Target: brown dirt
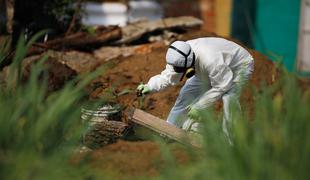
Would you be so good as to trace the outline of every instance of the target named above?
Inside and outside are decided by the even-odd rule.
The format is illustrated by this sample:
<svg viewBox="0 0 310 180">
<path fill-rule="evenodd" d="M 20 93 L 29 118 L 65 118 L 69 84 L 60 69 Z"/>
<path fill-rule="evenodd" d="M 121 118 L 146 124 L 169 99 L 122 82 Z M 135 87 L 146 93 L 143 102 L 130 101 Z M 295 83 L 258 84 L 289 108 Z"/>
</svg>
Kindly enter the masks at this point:
<svg viewBox="0 0 310 180">
<path fill-rule="evenodd" d="M 146 83 L 150 77 L 159 73 L 165 68 L 165 54 L 167 49 L 166 45 L 161 44 L 155 46 L 149 45 L 141 46 L 142 52 L 137 52 L 137 54 L 129 57 L 115 59 L 115 66 L 108 70 L 105 75 L 96 81 L 95 84 L 99 82 L 101 86 L 94 90 L 90 97 L 95 98 L 105 97 L 105 93 L 112 91 L 116 95 L 126 89 L 133 90 L 129 93 L 115 98 L 120 103 L 130 107 L 135 107 L 139 108 L 139 100 L 136 96 L 135 90 L 138 85 L 142 82 Z M 157 176 L 159 168 L 158 163 L 160 161 L 160 151 L 157 143 L 148 141 L 142 142 L 131 142 L 121 141 L 103 148 L 92 153 L 92 164 L 99 169 L 110 170 L 117 170 L 118 174 L 123 174 L 131 176 Z M 166 118 L 177 97 L 182 84 L 177 86 L 169 88 L 162 92 L 152 94 L 146 97 L 145 104 L 145 110 L 150 113 L 163 119 Z M 274 63 L 260 53 L 250 50 L 255 59 L 255 70 L 250 83 L 255 88 L 260 88 L 262 84 L 270 85 L 278 80 L 278 71 Z M 253 97 L 250 88 L 245 88 L 241 98 L 242 105 L 249 108 L 244 108 L 251 112 L 253 109 Z M 176 159 L 183 163 L 187 163 L 188 157 L 180 148 L 176 148 L 174 152 Z M 189 35 L 185 35 L 182 39 L 184 40 L 198 37 L 214 35 L 201 31 L 194 31 Z M 220 111 L 222 106 L 220 101 L 215 106 L 216 110 Z"/>
<path fill-rule="evenodd" d="M 101 81 L 103 81 L 107 88 L 111 87 L 113 85 L 117 85 L 116 94 L 127 88 L 131 89 L 133 92 L 129 94 L 119 97 L 118 100 L 121 103 L 130 106 L 139 107 L 139 100 L 136 96 L 135 92 L 135 88 L 142 82 L 146 83 L 150 77 L 160 72 L 164 69 L 165 63 L 164 58 L 164 54 L 166 47 L 162 46 L 152 51 L 151 53 L 143 55 L 135 55 L 128 58 L 122 60 L 118 63 L 116 67 L 108 71 L 106 76 L 102 77 Z M 172 104 L 176 97 L 178 90 L 181 87 L 179 86 L 168 89 L 160 93 L 153 94 L 147 97 L 145 103 L 146 110 L 151 113 L 157 116 L 162 118 L 167 115 L 167 110 L 171 108 Z"/>
<path fill-rule="evenodd" d="M 164 168 L 165 162 L 163 157 L 161 153 L 160 146 L 156 143 L 148 141 L 139 141 L 135 142 L 123 141 L 118 141 L 117 143 L 109 145 L 103 148 L 93 152 L 90 155 L 91 166 L 96 169 L 103 170 L 107 172 L 111 172 L 117 175 L 117 177 L 123 177 L 120 179 L 128 179 L 128 177 L 155 176 L 159 175 L 160 170 Z M 189 156 L 184 149 L 178 144 L 170 144 L 169 148 L 178 165 L 183 165 L 189 162 Z"/>
<path fill-rule="evenodd" d="M 135 107 L 139 108 L 139 100 L 134 92 L 136 87 L 142 82 L 147 83 L 149 78 L 161 72 L 165 66 L 165 55 L 167 46 L 163 45 L 155 47 L 150 53 L 142 53 L 125 58 L 118 59 L 116 65 L 107 72 L 105 76 L 101 77 L 99 81 L 104 85 L 99 87 L 92 93 L 92 97 L 95 98 L 100 96 L 104 96 L 104 94 L 108 88 L 115 86 L 114 93 L 116 94 L 123 91 L 125 89 L 129 89 L 133 92 L 116 98 L 118 102 L 129 107 Z M 182 84 L 167 89 L 161 92 L 152 94 L 146 97 L 145 104 L 145 110 L 150 113 L 163 119 L 166 118 L 177 97 Z M 268 58 L 258 52 L 251 50 L 251 53 L 255 59 L 255 70 L 250 82 L 254 87 L 259 88 L 263 84 L 270 85 L 278 79 L 278 70 L 272 61 L 268 60 Z M 242 95 L 241 99 L 243 106 L 252 107 L 253 96 L 249 88 L 244 88 L 246 89 Z M 184 39 L 189 39 L 204 36 L 202 35 L 210 36 L 211 34 L 201 31 L 197 31 L 183 38 Z M 221 109 L 221 102 L 218 102 L 215 106 L 216 111 Z"/>
</svg>

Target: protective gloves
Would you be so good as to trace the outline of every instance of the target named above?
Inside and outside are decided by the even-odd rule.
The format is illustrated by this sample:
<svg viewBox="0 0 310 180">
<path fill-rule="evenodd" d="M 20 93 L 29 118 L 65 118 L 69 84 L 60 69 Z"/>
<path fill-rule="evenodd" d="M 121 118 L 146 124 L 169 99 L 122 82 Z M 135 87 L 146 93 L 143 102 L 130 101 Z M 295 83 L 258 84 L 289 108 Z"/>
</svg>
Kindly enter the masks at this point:
<svg viewBox="0 0 310 180">
<path fill-rule="evenodd" d="M 200 114 L 199 110 L 196 109 L 191 107 L 190 105 L 189 110 L 188 114 L 187 114 L 189 118 L 195 120 L 199 120 L 200 116 Z"/>
<path fill-rule="evenodd" d="M 137 90 L 137 95 L 140 96 L 147 94 L 151 92 L 151 89 L 147 86 L 149 85 L 143 84 L 141 84 L 137 87 L 136 92 Z"/>
</svg>

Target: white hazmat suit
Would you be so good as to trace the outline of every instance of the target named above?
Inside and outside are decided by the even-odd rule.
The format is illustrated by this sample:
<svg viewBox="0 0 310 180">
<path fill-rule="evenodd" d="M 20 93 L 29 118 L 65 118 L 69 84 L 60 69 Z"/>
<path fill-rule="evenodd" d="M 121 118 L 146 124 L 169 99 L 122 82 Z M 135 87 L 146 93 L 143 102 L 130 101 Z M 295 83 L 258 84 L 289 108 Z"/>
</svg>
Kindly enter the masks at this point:
<svg viewBox="0 0 310 180">
<path fill-rule="evenodd" d="M 192 53 L 196 55 L 189 55 L 189 62 L 191 58 L 195 58 L 195 75 L 187 80 L 185 84 L 182 88 L 173 108 L 171 110 L 167 120 L 169 123 L 181 128 L 188 130 L 189 127 L 196 129 L 195 126 L 189 126 L 192 122 L 187 116 L 188 111 L 187 108 L 190 104 L 191 107 L 199 110 L 206 109 L 219 99 L 222 97 L 224 113 L 222 126 L 225 134 L 229 139 L 229 133 L 232 120 L 230 108 L 233 103 L 239 107 L 239 94 L 242 86 L 250 77 L 254 69 L 254 62 L 253 58 L 247 50 L 235 43 L 222 38 L 208 37 L 204 38 L 200 38 L 187 41 L 182 44 L 189 44 L 188 48 L 184 46 L 178 41 L 172 44 L 181 50 L 188 51 L 183 54 Z M 169 48 L 166 56 L 167 64 L 165 70 L 161 72 L 161 74 L 152 77 L 147 84 L 151 91 L 155 92 L 160 91 L 172 85 L 179 83 L 181 74 L 174 71 L 173 65 L 183 66 L 184 61 L 177 51 Z"/>
</svg>

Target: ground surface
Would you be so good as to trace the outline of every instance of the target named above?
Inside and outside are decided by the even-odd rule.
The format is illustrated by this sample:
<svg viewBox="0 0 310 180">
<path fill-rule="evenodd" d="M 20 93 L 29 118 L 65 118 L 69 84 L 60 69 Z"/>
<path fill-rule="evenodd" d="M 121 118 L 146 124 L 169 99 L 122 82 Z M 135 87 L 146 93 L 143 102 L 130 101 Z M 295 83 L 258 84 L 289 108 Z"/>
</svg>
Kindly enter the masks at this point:
<svg viewBox="0 0 310 180">
<path fill-rule="evenodd" d="M 127 54 L 122 56 L 116 56 L 108 62 L 113 65 L 99 78 L 94 82 L 95 86 L 91 92 L 91 98 L 98 99 L 103 99 L 109 97 L 111 101 L 115 101 L 127 107 L 143 108 L 140 99 L 136 97 L 135 89 L 141 82 L 147 83 L 149 78 L 161 72 L 165 66 L 165 55 L 167 48 L 167 44 L 163 43 L 157 43 L 141 45 L 135 48 L 123 49 L 122 53 Z M 136 142 L 122 141 L 115 143 L 94 151 L 90 152 L 91 164 L 95 169 L 112 172 L 118 177 L 154 176 L 158 175 L 163 167 L 162 163 L 163 159 L 160 154 L 161 150 L 159 144 L 152 141 L 142 141 Z M 254 73 L 250 81 L 250 86 L 245 88 L 244 93 L 242 93 L 241 102 L 244 111 L 252 113 L 253 107 L 253 102 L 255 98 L 250 87 L 258 91 L 263 84 L 269 85 L 277 81 L 278 77 L 278 71 L 274 63 L 261 54 L 255 51 L 251 51 L 255 61 L 255 68 Z M 169 88 L 162 92 L 152 94 L 146 97 L 143 107 L 148 112 L 165 120 L 179 93 L 182 84 Z M 177 162 L 181 165 L 188 162 L 189 158 L 184 149 L 174 144 L 167 145 L 172 148 Z M 181 39 L 185 40 L 205 36 L 213 36 L 215 35 L 200 30 L 196 30 L 182 36 Z M 93 64 L 104 62 L 104 60 L 100 60 L 100 54 L 94 55 L 87 55 L 92 58 L 98 58 L 93 60 Z M 221 116 L 221 103 L 220 101 L 214 106 Z M 304 83 L 300 85 L 306 89 L 310 87 Z M 106 50 L 109 56 L 112 51 Z M 82 60 L 88 61 L 83 56 Z"/>
<path fill-rule="evenodd" d="M 114 176 L 118 179 L 126 179 L 135 177 L 152 176 L 158 176 L 160 172 L 166 167 L 165 161 L 159 144 L 149 141 L 138 141 L 134 142 L 124 141 L 118 141 L 117 143 L 109 145 L 99 150 L 92 152 L 89 158 L 90 158 L 91 166 L 96 169 L 101 170 L 108 172 L 112 172 Z M 170 144 L 169 146 L 173 155 L 173 157 L 178 165 L 182 166 L 189 162 L 189 156 L 184 148 L 179 144 Z"/>
<path fill-rule="evenodd" d="M 151 45 L 141 46 L 141 52 L 129 57 L 124 58 L 120 58 L 113 60 L 115 62 L 114 67 L 110 68 L 97 82 L 101 85 L 91 93 L 92 98 L 102 98 L 108 96 L 108 94 L 117 94 L 131 89 L 131 91 L 115 98 L 118 102 L 128 107 L 133 107 L 142 108 L 134 91 L 141 82 L 147 83 L 150 77 L 159 73 L 165 68 L 165 54 L 168 46 L 161 44 Z M 158 175 L 160 168 L 158 164 L 160 148 L 155 142 L 146 141 L 142 142 L 133 142 L 121 141 L 98 150 L 93 153 L 93 162 L 94 166 L 100 169 L 114 169 L 118 173 L 124 173 L 131 176 L 142 175 Z M 163 119 L 166 118 L 177 97 L 182 84 L 177 86 L 168 88 L 167 90 L 147 96 L 144 105 L 145 110 L 150 113 Z M 270 85 L 278 79 L 278 71 L 274 63 L 261 54 L 255 51 L 250 51 L 255 59 L 255 70 L 249 84 L 255 89 L 259 90 L 262 84 Z M 241 100 L 242 105 L 247 112 L 251 112 L 253 108 L 253 102 L 254 98 L 251 88 L 247 87 L 242 95 Z M 183 37 L 185 40 L 197 37 L 213 35 L 202 31 L 197 31 Z M 188 157 L 185 153 L 180 153 L 180 148 L 179 151 L 173 151 L 179 161 L 185 164 Z M 215 109 L 221 114 L 221 101 L 215 105 Z"/>
<path fill-rule="evenodd" d="M 161 72 L 165 66 L 165 54 L 168 47 L 163 44 L 154 46 L 150 53 L 144 53 L 124 58 L 116 59 L 117 63 L 99 80 L 103 85 L 94 91 L 92 95 L 94 97 L 104 96 L 108 89 L 115 87 L 113 90 L 116 94 L 128 89 L 132 90 L 132 92 L 118 97 L 118 102 L 127 106 L 141 107 L 134 91 L 140 82 L 147 83 L 149 78 Z M 144 105 L 145 110 L 150 113 L 163 119 L 166 118 L 178 95 L 179 91 L 184 82 L 174 87 L 171 87 L 164 91 L 147 96 Z M 277 73 L 277 69 L 274 63 L 261 54 L 255 51 L 250 51 L 255 60 L 255 68 L 254 73 L 250 82 L 254 87 L 258 88 L 263 84 L 269 85 L 276 81 L 278 77 Z M 248 88 L 241 96 L 243 106 L 251 106 L 254 97 Z M 194 37 L 199 37 L 205 32 L 197 31 L 189 36 L 183 38 L 186 39 L 190 39 Z M 219 101 L 215 106 L 218 111 L 221 107 L 221 104 Z M 204 33 L 209 36 L 211 34 Z"/>
</svg>

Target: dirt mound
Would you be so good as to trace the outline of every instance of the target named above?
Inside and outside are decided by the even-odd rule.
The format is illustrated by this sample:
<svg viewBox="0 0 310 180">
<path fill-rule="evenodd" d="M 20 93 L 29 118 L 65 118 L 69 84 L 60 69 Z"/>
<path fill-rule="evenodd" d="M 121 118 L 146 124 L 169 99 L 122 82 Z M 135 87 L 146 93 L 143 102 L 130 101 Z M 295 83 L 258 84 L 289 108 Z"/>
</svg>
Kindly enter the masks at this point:
<svg viewBox="0 0 310 180">
<path fill-rule="evenodd" d="M 91 98 L 103 98 L 113 96 L 112 100 L 130 107 L 142 108 L 140 99 L 136 97 L 135 88 L 142 82 L 146 83 L 151 77 L 161 72 L 165 67 L 165 54 L 168 46 L 164 44 L 149 45 L 143 45 L 139 47 L 142 50 L 128 57 L 119 57 L 113 60 L 113 65 L 105 74 L 93 83 L 99 85 L 91 94 Z M 159 173 L 161 158 L 159 145 L 154 142 L 145 141 L 141 142 L 132 142 L 120 141 L 95 151 L 92 154 L 92 163 L 94 167 L 106 170 L 111 170 L 119 174 L 124 174 L 130 176 L 155 176 Z M 152 94 L 147 96 L 144 102 L 144 110 L 162 119 L 166 118 L 175 101 L 184 82 L 179 85 L 167 89 L 161 92 Z M 270 85 L 277 81 L 279 74 L 278 69 L 273 62 L 263 55 L 256 51 L 250 50 L 255 60 L 255 71 L 249 83 L 259 90 L 264 85 Z M 253 102 L 254 98 L 250 88 L 245 88 L 241 98 L 242 105 L 248 108 L 243 108 L 250 112 L 253 110 Z M 205 36 L 214 36 L 212 34 L 197 30 L 199 31 L 193 31 L 188 34 L 184 35 L 182 39 L 185 40 Z M 188 157 L 181 148 L 175 148 L 173 153 L 178 161 L 187 163 Z M 214 106 L 216 110 L 221 111 L 222 105 L 220 101 Z"/>
<path fill-rule="evenodd" d="M 159 73 L 164 69 L 166 64 L 165 57 L 167 45 L 163 44 L 157 44 L 155 45 L 143 45 L 139 47 L 142 50 L 128 57 L 119 57 L 113 60 L 114 65 L 101 77 L 94 83 L 101 84 L 91 93 L 92 98 L 101 98 L 115 96 L 112 100 L 130 107 L 142 108 L 140 103 L 140 99 L 136 97 L 135 88 L 142 82 L 146 83 L 151 77 Z M 154 142 L 131 142 L 119 141 L 118 143 L 112 144 L 94 152 L 92 158 L 94 166 L 101 169 L 115 170 L 119 173 L 123 173 L 132 176 L 157 175 L 160 165 L 160 147 Z M 144 102 L 144 109 L 148 112 L 163 119 L 166 118 L 176 99 L 183 84 L 169 88 L 164 91 L 147 96 Z M 262 84 L 270 85 L 278 79 L 278 71 L 273 62 L 258 52 L 250 50 L 251 53 L 255 59 L 255 70 L 250 83 L 259 89 Z M 242 105 L 247 107 L 246 109 L 250 112 L 253 108 L 253 97 L 250 88 L 245 88 L 244 92 L 241 97 L 242 101 Z M 193 31 L 189 34 L 187 34 L 181 39 L 185 40 L 200 37 L 213 35 L 202 31 Z M 187 156 L 177 147 L 175 151 L 178 160 L 186 162 Z M 222 105 L 220 101 L 213 107 L 220 112 Z"/>
<path fill-rule="evenodd" d="M 124 58 L 117 59 L 114 67 L 107 71 L 105 75 L 98 80 L 103 85 L 95 90 L 92 95 L 93 98 L 99 97 L 103 97 L 106 92 L 111 92 L 111 87 L 113 87 L 114 94 L 118 94 L 127 90 L 129 93 L 116 97 L 118 102 L 127 106 L 141 108 L 139 101 L 134 91 L 137 86 L 142 82 L 148 82 L 149 78 L 161 72 L 165 67 L 165 55 L 167 48 L 163 43 L 161 46 L 156 46 L 150 53 L 134 55 Z M 165 119 L 173 105 L 184 82 L 177 86 L 168 88 L 167 90 L 147 96 L 144 102 L 144 109 L 148 112 L 163 119 Z M 260 88 L 262 84 L 270 85 L 278 79 L 278 71 L 274 63 L 265 56 L 256 51 L 250 50 L 255 60 L 255 70 L 250 83 L 254 85 L 255 88 Z M 246 89 L 241 98 L 243 105 L 252 107 L 253 97 L 250 90 Z M 210 36 L 211 34 L 200 31 L 195 31 L 183 37 L 184 40 L 203 36 Z M 215 110 L 220 110 L 222 105 L 219 101 L 215 106 Z"/>
</svg>

